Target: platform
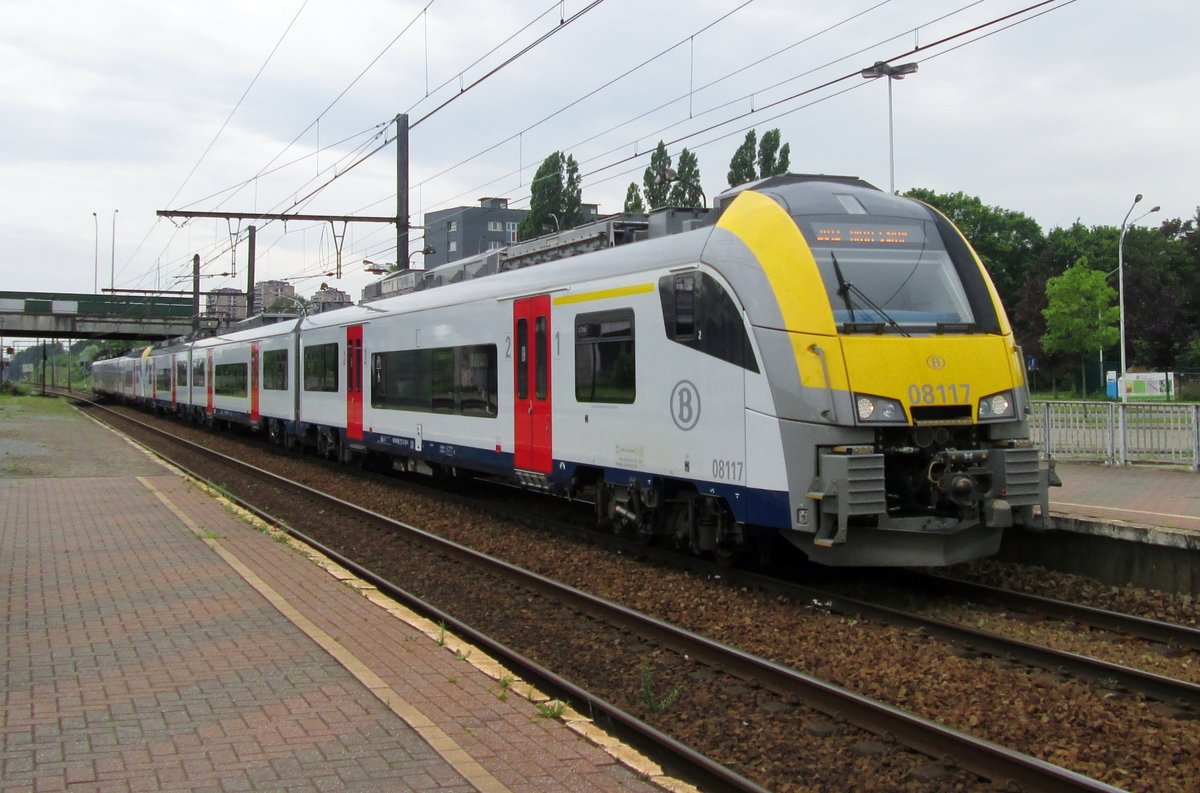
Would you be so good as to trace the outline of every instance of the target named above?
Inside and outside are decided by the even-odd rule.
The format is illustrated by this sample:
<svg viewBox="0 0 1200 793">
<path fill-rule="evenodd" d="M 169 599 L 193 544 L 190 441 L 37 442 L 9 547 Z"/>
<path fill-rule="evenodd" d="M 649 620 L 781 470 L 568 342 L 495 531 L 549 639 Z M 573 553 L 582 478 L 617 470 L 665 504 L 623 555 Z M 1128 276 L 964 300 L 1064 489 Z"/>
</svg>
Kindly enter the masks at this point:
<svg viewBox="0 0 1200 793">
<path fill-rule="evenodd" d="M 1060 528 L 1068 529 L 1070 524 L 1093 522 L 1115 526 L 1125 523 L 1137 524 L 1148 528 L 1146 541 L 1175 545 L 1180 542 L 1191 542 L 1190 548 L 1200 546 L 1200 473 L 1185 469 L 1159 465 L 1138 465 L 1116 466 L 1095 463 L 1059 461 L 1056 467 L 1064 486 L 1050 490 L 1051 512 L 1066 519 Z"/>
<path fill-rule="evenodd" d="M 540 696 L 497 665 L 330 565 L 325 566 L 249 522 L 234 509 L 105 428 L 64 406 L 15 410 L 12 402 L 0 402 L 0 653 L 0 789 L 5 791 L 276 790 L 301 791 L 645 791 L 689 788 L 664 777 L 654 765 L 610 740 L 585 719 L 569 711 L 564 721 L 540 717 L 533 701 Z"/>
</svg>

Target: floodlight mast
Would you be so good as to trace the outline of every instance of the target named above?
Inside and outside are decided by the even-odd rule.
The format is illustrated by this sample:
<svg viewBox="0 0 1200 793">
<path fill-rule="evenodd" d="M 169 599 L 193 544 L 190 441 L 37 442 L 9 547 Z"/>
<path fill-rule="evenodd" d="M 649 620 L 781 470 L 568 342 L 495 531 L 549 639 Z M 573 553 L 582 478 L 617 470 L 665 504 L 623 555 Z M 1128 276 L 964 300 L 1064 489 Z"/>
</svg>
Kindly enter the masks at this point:
<svg viewBox="0 0 1200 793">
<path fill-rule="evenodd" d="M 890 192 L 895 195 L 894 158 L 894 138 L 892 100 L 892 81 L 902 79 L 906 75 L 915 73 L 918 69 L 918 64 L 914 62 L 893 66 L 886 62 L 878 61 L 871 67 L 861 70 L 861 76 L 865 79 L 876 79 L 882 77 L 888 77 L 888 103 Z"/>
</svg>

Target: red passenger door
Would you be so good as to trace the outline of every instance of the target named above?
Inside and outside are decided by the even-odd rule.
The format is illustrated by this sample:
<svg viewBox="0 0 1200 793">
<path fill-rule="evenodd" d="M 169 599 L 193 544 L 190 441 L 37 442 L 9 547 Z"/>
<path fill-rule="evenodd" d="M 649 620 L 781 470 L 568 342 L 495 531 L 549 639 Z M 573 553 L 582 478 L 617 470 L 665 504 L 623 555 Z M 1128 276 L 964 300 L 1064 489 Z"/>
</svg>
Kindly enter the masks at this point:
<svg viewBox="0 0 1200 793">
<path fill-rule="evenodd" d="M 206 386 L 207 412 L 210 417 L 214 414 L 214 353 L 212 349 L 208 349 L 206 353 L 207 372 L 206 381 Z"/>
<path fill-rule="evenodd" d="M 259 403 L 260 393 L 260 342 L 254 341 L 251 345 L 250 386 L 250 411 L 251 422 L 256 425 L 260 418 L 260 407 Z"/>
<path fill-rule="evenodd" d="M 361 441 L 363 437 L 363 325 L 348 326 L 346 330 L 347 392 L 347 427 L 346 434 L 348 439 Z"/>
<path fill-rule="evenodd" d="M 552 466 L 552 422 L 550 344 L 550 299 L 548 294 L 514 301 L 514 390 L 515 434 L 514 465 L 518 469 L 550 474 Z"/>
</svg>

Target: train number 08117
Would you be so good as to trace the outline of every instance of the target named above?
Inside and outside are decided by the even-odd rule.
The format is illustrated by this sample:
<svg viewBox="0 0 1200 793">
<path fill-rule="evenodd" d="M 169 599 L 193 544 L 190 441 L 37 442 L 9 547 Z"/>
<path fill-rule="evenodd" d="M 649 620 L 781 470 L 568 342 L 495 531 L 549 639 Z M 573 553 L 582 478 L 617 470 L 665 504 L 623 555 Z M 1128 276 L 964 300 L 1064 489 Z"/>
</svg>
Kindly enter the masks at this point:
<svg viewBox="0 0 1200 793">
<path fill-rule="evenodd" d="M 937 405 L 970 404 L 970 384 L 966 383 L 958 384 L 938 384 L 910 385 L 908 389 L 909 404 L 914 405 Z"/>
<path fill-rule="evenodd" d="M 712 460 L 712 475 L 714 479 L 729 481 L 742 481 L 744 463 L 742 461 L 719 459 Z"/>
</svg>

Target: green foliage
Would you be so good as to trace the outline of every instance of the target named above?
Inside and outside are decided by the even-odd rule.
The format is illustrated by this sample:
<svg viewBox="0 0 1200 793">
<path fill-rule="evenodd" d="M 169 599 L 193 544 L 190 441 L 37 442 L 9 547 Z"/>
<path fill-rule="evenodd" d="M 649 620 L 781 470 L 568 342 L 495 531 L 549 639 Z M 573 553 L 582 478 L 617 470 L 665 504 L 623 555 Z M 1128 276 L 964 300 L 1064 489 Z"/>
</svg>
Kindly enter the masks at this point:
<svg viewBox="0 0 1200 793">
<path fill-rule="evenodd" d="M 548 229 L 552 231 L 556 228 L 555 217 L 558 221 L 557 228 L 570 228 L 564 221 L 567 199 L 567 187 L 565 173 L 567 162 L 561 151 L 555 151 L 547 157 L 539 167 L 531 184 L 530 211 L 517 227 L 520 240 L 528 240 L 542 235 Z"/>
<path fill-rule="evenodd" d="M 1047 325 L 1047 332 L 1042 338 L 1042 346 L 1047 352 L 1080 355 L 1109 346 L 1117 342 L 1119 337 L 1119 307 L 1113 304 L 1118 294 L 1107 282 L 1103 272 L 1090 268 L 1084 257 L 1060 276 L 1049 279 L 1045 288 L 1049 305 L 1043 311 Z"/>
<path fill-rule="evenodd" d="M 556 719 L 561 717 L 567 708 L 567 703 L 556 699 L 552 699 L 535 705 L 538 715 L 543 718 Z"/>
<path fill-rule="evenodd" d="M 648 661 L 643 660 L 639 672 L 641 683 L 641 701 L 644 708 L 650 713 L 661 713 L 671 706 L 679 697 L 685 688 L 683 683 L 677 684 L 669 693 L 662 697 L 658 697 L 654 693 L 650 667 Z"/>
<path fill-rule="evenodd" d="M 563 200 L 563 210 L 560 218 L 562 229 L 573 228 L 583 223 L 581 181 L 578 164 L 572 155 L 567 155 L 564 166 L 565 172 L 565 184 Z"/>
<path fill-rule="evenodd" d="M 672 166 L 672 159 L 667 152 L 664 141 L 660 140 L 643 175 L 643 187 L 647 209 L 653 210 L 668 205 L 668 197 L 670 185 L 665 178 L 666 170 Z"/>
<path fill-rule="evenodd" d="M 986 205 L 979 198 L 959 192 L 942 194 L 919 188 L 908 191 L 905 195 L 930 204 L 951 220 L 963 233 L 987 268 L 1004 304 L 1008 306 L 1015 305 L 1022 295 L 1022 287 L 1046 246 L 1046 239 L 1038 223 L 1022 213 Z"/>
<path fill-rule="evenodd" d="M 700 174 L 697 155 L 685 148 L 679 153 L 677 172 L 677 180 L 672 184 L 668 198 L 668 205 L 678 207 L 701 207 L 705 203 L 702 190 L 700 186 Z"/>
<path fill-rule="evenodd" d="M 781 133 L 778 127 L 765 132 L 760 141 L 754 129 L 747 132 L 745 139 L 735 152 L 730 162 L 730 169 L 727 174 L 728 186 L 733 187 L 763 178 L 787 173 L 790 168 L 790 144 L 781 144 Z"/>
<path fill-rule="evenodd" d="M 628 188 L 626 198 L 624 204 L 623 211 L 629 213 L 644 213 L 646 209 L 642 198 L 641 191 L 636 182 L 631 182 Z"/>
<path fill-rule="evenodd" d="M 733 187 L 753 181 L 756 177 L 755 162 L 755 154 L 757 139 L 755 130 L 751 129 L 747 133 L 743 142 L 738 148 L 731 159 L 727 179 L 729 186 Z"/>
<path fill-rule="evenodd" d="M 1046 321 L 1046 332 L 1041 338 L 1042 348 L 1050 354 L 1060 353 L 1081 361 L 1085 355 L 1115 344 L 1119 337 L 1119 308 L 1115 305 L 1116 293 L 1107 283 L 1104 272 L 1089 268 L 1086 258 L 1082 258 L 1060 276 L 1052 278 L 1046 284 L 1047 307 L 1042 312 Z"/>
<path fill-rule="evenodd" d="M 787 173 L 790 163 L 790 144 L 784 144 L 780 149 L 781 135 L 779 128 L 774 128 L 763 134 L 758 147 L 758 173 L 761 178 Z"/>
</svg>

